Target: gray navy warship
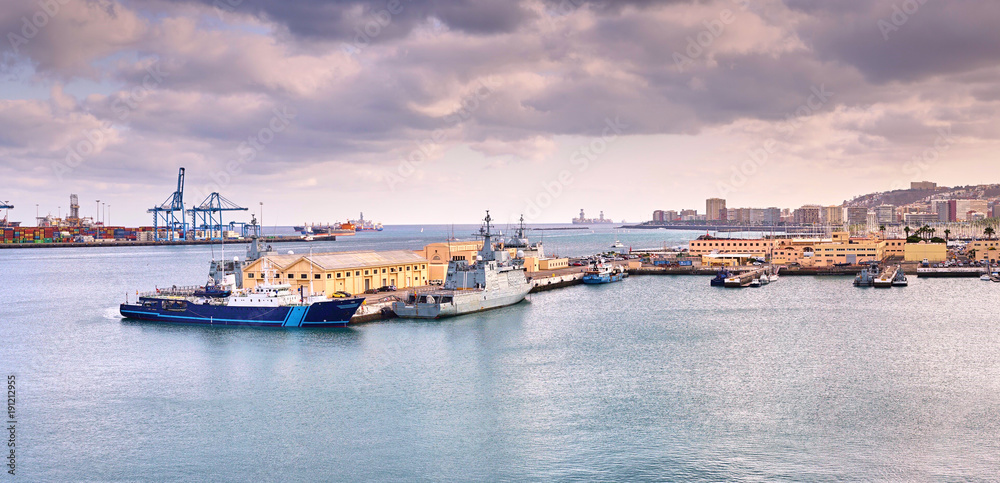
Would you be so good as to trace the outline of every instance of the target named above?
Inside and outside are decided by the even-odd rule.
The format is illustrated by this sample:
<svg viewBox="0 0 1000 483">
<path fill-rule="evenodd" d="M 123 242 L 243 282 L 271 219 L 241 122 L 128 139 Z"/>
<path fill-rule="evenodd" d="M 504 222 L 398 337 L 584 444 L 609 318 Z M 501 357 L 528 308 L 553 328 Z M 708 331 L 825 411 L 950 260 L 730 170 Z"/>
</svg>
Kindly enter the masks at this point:
<svg viewBox="0 0 1000 483">
<path fill-rule="evenodd" d="M 483 238 L 483 244 L 473 264 L 464 260 L 450 261 L 445 282 L 442 289 L 429 292 L 410 294 L 406 301 L 393 302 L 392 309 L 399 318 L 433 319 L 461 315 L 512 305 L 523 301 L 532 287 L 526 277 L 522 261 L 511 257 L 507 249 L 495 250 L 493 245 L 492 220 L 488 211 L 483 226 L 476 235 Z"/>
</svg>

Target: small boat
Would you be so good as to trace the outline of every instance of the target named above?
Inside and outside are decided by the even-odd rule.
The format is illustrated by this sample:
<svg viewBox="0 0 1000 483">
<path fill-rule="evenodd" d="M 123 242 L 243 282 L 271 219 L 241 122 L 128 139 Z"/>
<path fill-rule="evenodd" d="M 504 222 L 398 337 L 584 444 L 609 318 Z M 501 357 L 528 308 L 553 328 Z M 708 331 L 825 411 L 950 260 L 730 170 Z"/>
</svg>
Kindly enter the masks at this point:
<svg viewBox="0 0 1000 483">
<path fill-rule="evenodd" d="M 752 287 L 760 287 L 762 286 L 762 282 L 759 278 L 755 278 L 749 282 L 749 286 Z"/>
<path fill-rule="evenodd" d="M 214 283 L 209 283 L 204 286 L 194 290 L 193 295 L 197 297 L 216 298 L 225 298 L 232 295 L 232 290 L 228 287 L 224 285 L 218 285 Z M 235 285 L 235 278 L 233 278 L 232 284 L 231 286 Z"/>
<path fill-rule="evenodd" d="M 989 274 L 984 273 L 984 274 L 981 275 L 980 280 L 983 281 L 992 281 L 992 276 Z"/>
<path fill-rule="evenodd" d="M 875 281 L 879 276 L 878 264 L 871 264 L 871 265 L 863 269 L 856 277 L 854 281 L 854 286 L 859 287 L 870 287 L 875 285 Z"/>
<path fill-rule="evenodd" d="M 610 246 L 613 248 L 623 248 L 626 246 L 618 240 L 616 239 L 614 243 Z"/>
<path fill-rule="evenodd" d="M 602 258 L 591 262 L 588 271 L 586 271 L 582 280 L 584 284 L 600 284 L 616 282 L 620 281 L 628 275 L 622 267 L 609 264 Z"/>
<path fill-rule="evenodd" d="M 772 267 L 772 270 L 770 274 L 768 274 L 768 279 L 770 283 L 777 282 L 779 279 L 779 273 L 780 267 Z"/>
<path fill-rule="evenodd" d="M 908 280 L 904 271 L 902 268 L 898 268 L 895 276 L 892 282 L 892 286 L 897 287 L 903 287 L 908 286 Z"/>
</svg>

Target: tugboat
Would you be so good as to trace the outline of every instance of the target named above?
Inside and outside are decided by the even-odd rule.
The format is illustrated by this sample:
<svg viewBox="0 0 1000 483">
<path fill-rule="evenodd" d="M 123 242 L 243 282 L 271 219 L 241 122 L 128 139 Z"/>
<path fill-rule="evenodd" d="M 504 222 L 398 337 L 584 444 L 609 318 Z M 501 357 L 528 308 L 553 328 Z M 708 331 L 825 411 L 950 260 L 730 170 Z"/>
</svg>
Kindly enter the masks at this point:
<svg viewBox="0 0 1000 483">
<path fill-rule="evenodd" d="M 522 262 L 511 258 L 508 250 L 494 250 L 491 220 L 488 210 L 483 225 L 476 236 L 483 238 L 483 244 L 473 265 L 464 260 L 450 261 L 443 289 L 430 292 L 410 294 L 406 300 L 392 303 L 392 310 L 399 318 L 424 319 L 434 319 L 473 313 L 520 303 L 526 297 L 532 286 L 527 280 Z"/>
<path fill-rule="evenodd" d="M 875 281 L 879 278 L 880 274 L 879 268 L 877 263 L 873 263 L 862 270 L 856 277 L 854 282 L 854 286 L 859 287 L 870 287 L 875 286 Z"/>
<path fill-rule="evenodd" d="M 136 303 L 126 302 L 120 305 L 120 313 L 125 318 L 175 324 L 192 325 L 245 326 L 289 328 L 293 327 L 312 328 L 346 327 L 365 298 L 341 298 L 329 299 L 322 295 L 306 295 L 301 286 L 296 294 L 288 283 L 272 283 L 274 270 L 268 267 L 265 259 L 264 282 L 252 288 L 244 289 L 238 288 L 238 279 L 235 273 L 225 273 L 226 269 L 235 265 L 238 274 L 243 265 L 236 262 L 213 262 L 210 275 L 212 279 L 206 286 L 176 287 L 139 294 Z M 247 255 L 262 256 L 260 241 L 254 235 Z"/>
<path fill-rule="evenodd" d="M 616 282 L 620 281 L 627 276 L 627 272 L 620 266 L 609 264 L 602 258 L 597 260 L 592 261 L 582 280 L 584 284 L 602 284 Z"/>
<path fill-rule="evenodd" d="M 901 267 L 897 267 L 897 271 L 895 276 L 892 282 L 892 286 L 899 287 L 903 287 L 908 286 L 908 280 L 904 271 Z"/>
<path fill-rule="evenodd" d="M 732 277 L 731 272 L 725 268 L 721 268 L 717 273 L 715 277 L 711 281 L 711 286 L 715 286 L 724 287 L 728 278 Z"/>
</svg>

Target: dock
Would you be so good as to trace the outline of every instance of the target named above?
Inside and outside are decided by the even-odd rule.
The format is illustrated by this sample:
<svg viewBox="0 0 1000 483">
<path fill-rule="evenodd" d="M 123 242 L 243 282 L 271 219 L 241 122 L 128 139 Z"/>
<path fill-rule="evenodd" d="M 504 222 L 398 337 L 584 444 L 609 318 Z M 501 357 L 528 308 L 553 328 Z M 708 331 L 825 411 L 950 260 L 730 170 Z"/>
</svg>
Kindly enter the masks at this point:
<svg viewBox="0 0 1000 483">
<path fill-rule="evenodd" d="M 893 282 L 900 268 L 897 266 L 891 266 L 886 268 L 881 272 L 880 276 L 873 281 L 873 286 L 879 288 L 890 288 L 893 286 Z"/>
<path fill-rule="evenodd" d="M 725 280 L 725 287 L 734 288 L 745 287 L 749 286 L 752 281 L 766 275 L 766 268 L 760 267 L 736 274 Z"/>
<path fill-rule="evenodd" d="M 918 268 L 917 273 L 918 277 L 923 278 L 978 278 L 984 274 L 984 269 L 975 267 L 943 267 L 941 268 Z"/>
<path fill-rule="evenodd" d="M 142 241 L 105 239 L 88 242 L 29 243 L 0 243 L 0 249 L 45 248 L 105 247 L 168 246 L 195 245 L 217 245 L 221 243 L 217 240 L 185 240 L 163 241 Z M 336 241 L 338 235 L 327 235 L 323 236 L 314 236 L 309 238 L 298 236 L 269 236 L 260 238 L 266 243 L 305 242 Z M 238 244 L 245 243 L 246 239 L 231 239 L 224 243 Z"/>
</svg>

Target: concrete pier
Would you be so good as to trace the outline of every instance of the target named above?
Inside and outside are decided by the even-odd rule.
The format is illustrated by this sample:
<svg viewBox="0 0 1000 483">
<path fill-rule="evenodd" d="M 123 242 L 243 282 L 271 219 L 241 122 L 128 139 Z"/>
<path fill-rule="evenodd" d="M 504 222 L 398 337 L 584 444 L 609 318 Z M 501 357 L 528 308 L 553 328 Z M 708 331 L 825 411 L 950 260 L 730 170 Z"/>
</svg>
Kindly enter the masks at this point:
<svg viewBox="0 0 1000 483">
<path fill-rule="evenodd" d="M 984 268 L 970 267 L 949 267 L 947 268 L 919 268 L 917 271 L 918 277 L 923 278 L 979 278 L 984 272 Z"/>
</svg>

